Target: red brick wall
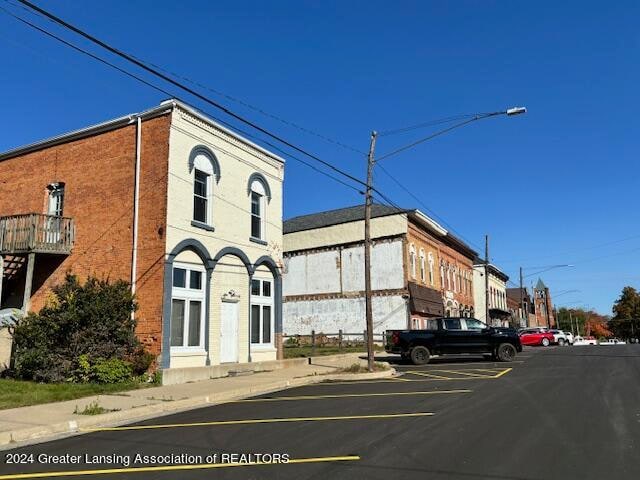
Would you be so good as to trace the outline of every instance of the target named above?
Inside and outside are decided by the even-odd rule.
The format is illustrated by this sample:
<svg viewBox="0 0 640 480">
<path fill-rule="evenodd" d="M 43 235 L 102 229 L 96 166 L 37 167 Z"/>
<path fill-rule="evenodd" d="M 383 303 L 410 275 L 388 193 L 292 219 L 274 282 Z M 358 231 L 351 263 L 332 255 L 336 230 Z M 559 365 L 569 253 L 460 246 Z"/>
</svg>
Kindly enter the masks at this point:
<svg viewBox="0 0 640 480">
<path fill-rule="evenodd" d="M 0 216 L 36 212 L 47 212 L 47 185 L 52 182 L 65 182 L 64 215 L 75 220 L 76 238 L 72 254 L 58 259 L 37 255 L 31 309 L 36 311 L 43 306 L 51 286 L 61 281 L 67 272 L 76 274 L 82 279 L 92 275 L 102 278 L 130 280 L 132 264 L 134 175 L 135 170 L 136 124 L 90 137 L 51 147 L 0 162 Z M 143 121 L 142 134 L 138 258 L 138 335 L 154 354 L 159 354 L 161 344 L 163 269 L 165 244 L 168 155 L 168 142 L 170 114 Z"/>
</svg>

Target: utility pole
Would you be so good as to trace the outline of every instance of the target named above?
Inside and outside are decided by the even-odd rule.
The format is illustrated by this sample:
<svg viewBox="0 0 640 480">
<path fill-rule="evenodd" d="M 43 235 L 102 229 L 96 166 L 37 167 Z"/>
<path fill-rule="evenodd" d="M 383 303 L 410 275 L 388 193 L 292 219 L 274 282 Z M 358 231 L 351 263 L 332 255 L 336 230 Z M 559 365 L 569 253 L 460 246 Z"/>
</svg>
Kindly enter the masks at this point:
<svg viewBox="0 0 640 480">
<path fill-rule="evenodd" d="M 573 336 L 577 336 L 577 331 L 575 334 L 574 332 L 574 328 L 573 323 L 571 310 L 569 309 L 570 324 Z"/>
<path fill-rule="evenodd" d="M 372 186 L 373 168 L 375 163 L 374 156 L 377 132 L 372 130 L 367 166 L 367 177 L 365 197 L 365 250 L 364 254 L 365 268 L 365 303 L 366 319 L 368 372 L 373 372 L 374 364 L 373 329 L 372 308 L 371 264 L 371 238 L 370 229 L 372 198 Z"/>
<path fill-rule="evenodd" d="M 487 325 L 490 326 L 490 307 L 489 302 L 490 298 L 489 289 L 489 236 L 485 234 L 485 320 Z"/>
<path fill-rule="evenodd" d="M 523 316 L 525 323 L 525 327 L 529 327 L 528 317 L 528 313 L 525 309 L 524 301 L 523 280 L 523 270 L 520 266 L 519 273 L 520 296 L 520 304 L 521 312 Z"/>
</svg>

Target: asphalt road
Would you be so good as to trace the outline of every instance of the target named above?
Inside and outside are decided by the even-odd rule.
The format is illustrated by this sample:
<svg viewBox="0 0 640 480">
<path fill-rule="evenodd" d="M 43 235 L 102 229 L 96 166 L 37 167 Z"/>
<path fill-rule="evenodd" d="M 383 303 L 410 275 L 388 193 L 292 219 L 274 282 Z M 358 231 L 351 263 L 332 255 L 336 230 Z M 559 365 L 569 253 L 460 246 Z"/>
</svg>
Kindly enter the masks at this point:
<svg viewBox="0 0 640 480">
<path fill-rule="evenodd" d="M 640 471 L 640 345 L 526 349 L 513 364 L 495 363 L 478 358 L 435 359 L 428 366 L 398 365 L 404 376 L 383 381 L 327 383 L 292 389 L 246 401 L 218 405 L 164 417 L 115 430 L 99 431 L 1 453 L 0 480 L 23 478 L 90 478 L 141 480 L 278 478 L 283 479 L 394 479 L 398 478 L 531 480 L 538 479 L 639 479 Z M 117 462 L 89 464 L 39 464 L 39 454 L 54 455 L 160 455 L 199 454 L 203 459 L 178 471 L 169 465 L 131 464 L 127 468 Z M 234 466 L 221 462 L 222 454 L 288 454 L 290 463 Z M 34 463 L 6 465 L 6 454 L 34 454 Z M 207 466 L 207 455 L 218 455 Z M 82 476 L 57 473 L 71 471 Z"/>
</svg>

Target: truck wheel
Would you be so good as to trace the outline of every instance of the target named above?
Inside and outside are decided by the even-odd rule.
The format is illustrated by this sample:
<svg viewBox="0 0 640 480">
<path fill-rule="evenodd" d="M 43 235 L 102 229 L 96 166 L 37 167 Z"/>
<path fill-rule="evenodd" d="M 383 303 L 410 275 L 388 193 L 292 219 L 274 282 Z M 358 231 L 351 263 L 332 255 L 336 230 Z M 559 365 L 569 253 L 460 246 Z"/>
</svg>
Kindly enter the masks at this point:
<svg viewBox="0 0 640 480">
<path fill-rule="evenodd" d="M 547 347 L 549 346 L 550 342 L 548 338 L 543 338 L 541 342 L 542 346 Z"/>
<path fill-rule="evenodd" d="M 514 360 L 516 356 L 516 348 L 512 344 L 506 343 L 502 343 L 504 344 L 500 344 L 497 350 L 497 359 L 502 362 L 509 362 Z"/>
<path fill-rule="evenodd" d="M 411 360 L 415 365 L 424 365 L 428 363 L 430 358 L 430 353 L 428 349 L 423 346 L 417 346 L 413 347 L 410 354 Z"/>
</svg>

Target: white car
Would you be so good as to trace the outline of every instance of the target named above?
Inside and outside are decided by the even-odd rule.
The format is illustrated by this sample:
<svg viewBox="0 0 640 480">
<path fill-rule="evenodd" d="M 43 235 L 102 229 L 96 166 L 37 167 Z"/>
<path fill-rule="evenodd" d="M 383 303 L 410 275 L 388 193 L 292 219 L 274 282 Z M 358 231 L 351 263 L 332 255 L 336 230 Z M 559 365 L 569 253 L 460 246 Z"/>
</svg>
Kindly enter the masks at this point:
<svg viewBox="0 0 640 480">
<path fill-rule="evenodd" d="M 624 345 L 627 343 L 624 341 L 620 340 L 616 338 L 613 338 L 609 339 L 602 341 L 599 342 L 599 345 Z"/>
<path fill-rule="evenodd" d="M 567 333 L 561 330 L 556 329 L 552 329 L 548 331 L 554 335 L 554 343 L 560 346 L 569 345 L 573 343 L 573 336 L 571 333 Z"/>
<path fill-rule="evenodd" d="M 596 339 L 593 337 L 586 337 L 576 336 L 573 345 L 575 346 L 594 345 L 598 344 Z"/>
</svg>

